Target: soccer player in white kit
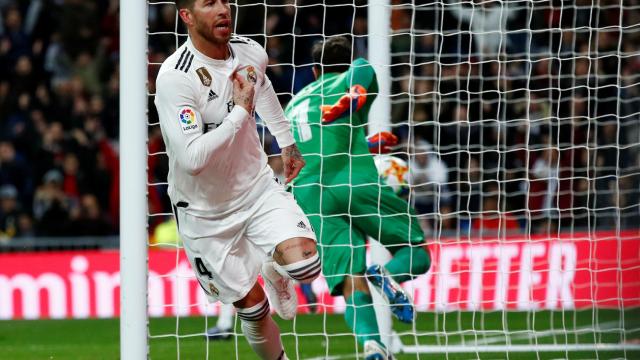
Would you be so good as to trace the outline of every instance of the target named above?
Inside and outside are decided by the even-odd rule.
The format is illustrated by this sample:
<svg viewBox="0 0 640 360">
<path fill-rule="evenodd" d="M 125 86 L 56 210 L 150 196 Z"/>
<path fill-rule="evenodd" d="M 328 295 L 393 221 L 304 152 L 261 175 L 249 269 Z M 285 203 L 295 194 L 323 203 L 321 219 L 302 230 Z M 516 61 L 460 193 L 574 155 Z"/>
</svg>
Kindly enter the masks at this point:
<svg viewBox="0 0 640 360">
<path fill-rule="evenodd" d="M 276 181 L 259 140 L 253 114 L 255 110 L 265 122 L 281 148 L 287 183 L 296 177 L 304 163 L 270 82 L 265 73 L 268 60 L 265 50 L 252 40 L 231 35 L 232 27 L 229 0 L 177 0 L 176 4 L 181 18 L 189 30 L 189 39 L 162 64 L 157 78 L 155 102 L 169 159 L 168 192 L 173 205 L 179 232 L 192 267 L 200 284 L 211 300 L 234 305 L 241 320 L 242 331 L 255 352 L 264 360 L 286 359 L 277 326 L 270 316 L 269 305 L 263 289 L 257 282 L 258 273 L 262 274 L 271 305 L 282 318 L 291 320 L 295 315 L 298 302 L 291 279 L 308 284 L 320 274 L 321 266 L 316 247 L 316 237 L 308 220 L 291 195 Z"/>
</svg>

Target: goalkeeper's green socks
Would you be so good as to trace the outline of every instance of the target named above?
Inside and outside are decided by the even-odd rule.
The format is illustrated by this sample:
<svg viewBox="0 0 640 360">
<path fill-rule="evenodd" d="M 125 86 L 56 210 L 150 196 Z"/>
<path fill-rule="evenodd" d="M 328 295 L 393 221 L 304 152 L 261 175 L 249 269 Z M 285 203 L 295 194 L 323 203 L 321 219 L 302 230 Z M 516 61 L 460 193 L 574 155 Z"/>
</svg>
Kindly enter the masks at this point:
<svg viewBox="0 0 640 360">
<path fill-rule="evenodd" d="M 426 250 L 421 246 L 406 246 L 397 251 L 389 262 L 384 266 L 394 280 L 399 283 L 405 282 L 413 277 L 426 273 L 430 266 L 431 262 L 430 257 Z"/>
<path fill-rule="evenodd" d="M 355 291 L 351 297 L 345 299 L 347 305 L 344 315 L 346 321 L 348 325 L 354 332 L 359 343 L 363 345 L 366 340 L 374 340 L 381 343 L 375 310 L 374 309 L 371 295 L 360 291 Z"/>
</svg>

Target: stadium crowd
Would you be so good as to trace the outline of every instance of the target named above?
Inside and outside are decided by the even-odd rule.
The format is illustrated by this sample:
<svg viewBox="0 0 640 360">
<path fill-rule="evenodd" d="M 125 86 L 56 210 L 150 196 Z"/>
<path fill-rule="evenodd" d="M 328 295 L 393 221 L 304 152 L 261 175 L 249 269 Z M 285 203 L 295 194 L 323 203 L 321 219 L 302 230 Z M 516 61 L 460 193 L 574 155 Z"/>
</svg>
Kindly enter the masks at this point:
<svg viewBox="0 0 640 360">
<path fill-rule="evenodd" d="M 570 7 L 558 0 L 543 5 L 522 1 L 461 3 L 448 0 L 411 7 L 395 0 L 392 15 L 392 111 L 393 130 L 405 144 L 395 154 L 409 161 L 414 200 L 425 228 L 437 231 L 503 230 L 548 233 L 558 230 L 599 229 L 636 226 L 640 213 L 640 77 L 640 33 L 632 26 L 640 24 L 640 2 L 628 0 L 623 11 L 615 1 L 601 0 L 598 8 L 591 7 L 591 1 L 575 0 Z M 0 239 L 27 236 L 75 236 L 116 234 L 118 221 L 118 57 L 118 0 L 0 0 L 0 119 Z M 265 44 L 271 63 L 269 75 L 283 105 L 312 79 L 310 46 L 328 35 L 347 34 L 353 39 L 354 56 L 367 56 L 366 2 L 320 1 L 261 1 L 238 1 L 236 13 L 238 32 Z M 149 2 L 149 94 L 153 94 L 158 66 L 185 38 L 172 4 Z M 164 185 L 149 186 L 149 213 L 170 213 Z M 163 183 L 166 179 L 166 156 L 149 156 L 149 183 Z M 149 154 L 164 150 L 159 126 L 149 126 Z M 279 151 L 265 129 L 260 127 L 268 154 Z M 150 95 L 149 124 L 158 123 Z M 150 219 L 152 227 L 164 219 L 159 217 Z M 280 160 L 274 156 L 269 161 L 275 165 Z M 525 23 L 531 31 L 520 31 Z"/>
<path fill-rule="evenodd" d="M 78 236 L 115 234 L 118 220 L 118 157 L 117 148 L 118 120 L 118 73 L 117 69 L 118 49 L 117 1 L 36 1 L 0 1 L 0 65 L 3 70 L 0 74 L 0 193 L 2 208 L 0 215 L 0 238 L 28 236 Z"/>
</svg>

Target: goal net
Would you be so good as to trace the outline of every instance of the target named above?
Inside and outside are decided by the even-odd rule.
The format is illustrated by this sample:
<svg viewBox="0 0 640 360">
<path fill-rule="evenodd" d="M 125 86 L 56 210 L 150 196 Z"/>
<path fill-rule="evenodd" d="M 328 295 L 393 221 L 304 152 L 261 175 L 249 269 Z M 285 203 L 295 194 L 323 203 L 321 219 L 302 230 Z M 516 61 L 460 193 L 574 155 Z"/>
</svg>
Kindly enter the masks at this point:
<svg viewBox="0 0 640 360">
<path fill-rule="evenodd" d="M 385 111 L 369 114 L 377 127 L 392 130 L 401 140 L 392 155 L 406 161 L 407 200 L 414 206 L 430 246 L 433 263 L 429 273 L 404 284 L 414 298 L 418 312 L 415 324 L 390 323 L 400 342 L 394 346 L 399 358 L 421 358 L 420 353 L 463 354 L 473 358 L 503 358 L 514 351 L 527 358 L 586 356 L 590 358 L 640 358 L 640 78 L 640 2 L 595 0 L 559 1 L 466 1 L 454 0 L 370 2 L 364 1 L 240 0 L 232 4 L 235 33 L 252 38 L 265 47 L 270 61 L 268 74 L 283 106 L 312 79 L 310 48 L 315 41 L 336 35 L 346 36 L 353 45 L 353 57 L 370 58 L 382 87 L 377 100 Z M 207 304 L 182 251 L 172 223 L 171 205 L 166 195 L 167 161 L 153 101 L 156 75 L 162 61 L 187 39 L 172 1 L 148 0 L 148 206 L 149 244 L 148 339 L 150 358 L 254 358 L 236 323 L 229 341 L 205 341 L 205 331 L 215 325 L 220 304 Z M 317 279 L 310 289 L 297 289 L 300 301 L 299 316 L 291 322 L 279 322 L 289 358 L 348 359 L 363 355 L 343 321 L 344 300 L 330 297 L 323 279 Z M 256 126 L 275 171 L 281 166 L 277 145 L 260 121 Z M 372 14 L 372 6 L 382 10 L 383 18 Z"/>
</svg>

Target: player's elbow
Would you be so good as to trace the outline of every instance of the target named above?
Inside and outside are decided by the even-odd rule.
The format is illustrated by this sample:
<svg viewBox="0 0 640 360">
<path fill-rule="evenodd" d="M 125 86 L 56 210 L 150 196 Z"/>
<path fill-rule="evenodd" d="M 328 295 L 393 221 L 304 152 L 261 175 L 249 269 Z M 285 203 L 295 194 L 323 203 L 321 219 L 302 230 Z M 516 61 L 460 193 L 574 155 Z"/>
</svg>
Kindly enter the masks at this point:
<svg viewBox="0 0 640 360">
<path fill-rule="evenodd" d="M 191 176 L 196 176 L 200 174 L 205 168 L 206 167 L 206 163 L 202 161 L 200 161 L 196 158 L 192 156 L 187 156 L 182 163 L 183 163 L 184 170 Z"/>
<path fill-rule="evenodd" d="M 199 162 L 191 162 L 188 168 L 187 169 L 187 173 L 191 176 L 197 176 L 204 171 L 207 166 L 206 162 L 202 162 L 198 161 Z"/>
<path fill-rule="evenodd" d="M 187 173 L 191 176 L 196 176 L 200 174 L 204 169 L 205 168 L 199 167 L 195 167 L 197 168 L 193 168 L 187 169 Z"/>
<path fill-rule="evenodd" d="M 196 176 L 203 172 L 208 165 L 215 152 L 211 151 L 211 149 L 204 149 L 199 143 L 195 141 L 190 144 L 186 146 L 185 150 L 180 157 L 180 161 L 184 170 L 191 176 Z"/>
</svg>

